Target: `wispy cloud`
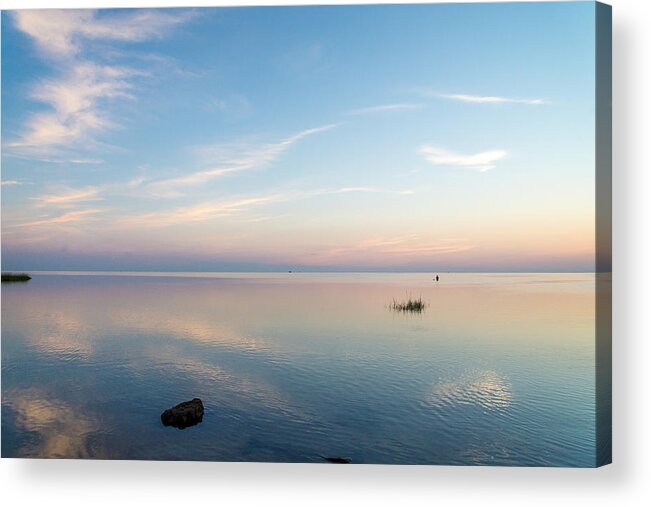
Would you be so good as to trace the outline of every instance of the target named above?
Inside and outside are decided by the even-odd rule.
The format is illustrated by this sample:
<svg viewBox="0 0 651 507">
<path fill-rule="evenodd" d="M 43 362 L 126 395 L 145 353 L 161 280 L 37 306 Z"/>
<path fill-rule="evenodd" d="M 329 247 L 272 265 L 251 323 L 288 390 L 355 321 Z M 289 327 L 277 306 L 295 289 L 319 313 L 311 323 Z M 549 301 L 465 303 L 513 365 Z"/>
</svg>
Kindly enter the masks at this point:
<svg viewBox="0 0 651 507">
<path fill-rule="evenodd" d="M 9 186 L 20 185 L 23 183 L 17 180 L 3 180 L 1 181 L 0 182 L 0 186 Z"/>
<path fill-rule="evenodd" d="M 72 190 L 57 194 L 42 195 L 33 199 L 39 202 L 39 206 L 49 206 L 66 207 L 86 202 L 104 200 L 100 195 L 100 189 L 96 187 L 90 187 L 85 189 Z"/>
<path fill-rule="evenodd" d="M 369 187 L 345 187 L 328 193 L 349 193 L 353 192 L 360 193 L 380 193 L 384 194 L 407 195 L 412 195 L 416 192 L 412 190 L 391 190 Z"/>
<path fill-rule="evenodd" d="M 439 96 L 447 99 L 470 103 L 489 104 L 504 104 L 508 103 L 534 105 L 542 105 L 546 103 L 543 99 L 529 99 L 515 98 L 496 96 L 483 96 L 460 94 L 440 94 Z"/>
<path fill-rule="evenodd" d="M 464 167 L 481 171 L 487 171 L 494 168 L 496 162 L 506 157 L 509 152 L 499 149 L 485 151 L 474 154 L 460 154 L 442 148 L 425 145 L 418 150 L 425 156 L 426 160 L 435 165 L 455 166 Z"/>
<path fill-rule="evenodd" d="M 20 228 L 41 226 L 64 225 L 78 225 L 84 223 L 97 221 L 95 215 L 108 211 L 108 209 L 92 207 L 97 201 L 103 201 L 104 197 L 100 195 L 103 189 L 99 187 L 88 187 L 75 189 L 57 189 L 60 191 L 29 198 L 36 203 L 31 211 L 39 211 L 43 214 L 37 215 L 27 222 L 21 220 L 14 225 Z"/>
<path fill-rule="evenodd" d="M 104 209 L 86 209 L 84 210 L 78 210 L 69 212 L 59 216 L 49 217 L 34 221 L 21 224 L 22 227 L 42 226 L 43 225 L 78 223 L 93 220 L 93 215 L 104 212 Z"/>
<path fill-rule="evenodd" d="M 62 165 L 98 165 L 106 163 L 103 159 L 95 158 L 89 158 L 69 156 L 63 157 L 52 157 L 45 155 L 39 157 L 38 153 L 23 154 L 18 151 L 15 150 L 2 154 L 15 158 Z M 16 148 L 16 140 L 12 144 Z"/>
<path fill-rule="evenodd" d="M 473 249 L 475 247 L 466 239 L 431 239 L 420 237 L 418 234 L 392 237 L 374 237 L 365 239 L 346 245 L 329 248 L 324 248 L 304 258 L 296 259 L 297 262 L 309 265 L 376 266 L 385 266 L 394 262 L 416 261 L 423 260 L 430 261 L 435 257 L 463 252 Z"/>
<path fill-rule="evenodd" d="M 442 253 L 453 253 L 467 250 L 471 248 L 467 241 L 463 240 L 448 240 L 424 241 L 416 235 L 387 238 L 376 238 L 364 240 L 345 248 L 339 249 L 337 253 L 370 252 L 390 254 L 403 254 L 412 255 Z"/>
<path fill-rule="evenodd" d="M 16 148 L 35 152 L 55 146 L 70 145 L 85 139 L 88 140 L 94 133 L 115 126 L 101 106 L 101 101 L 122 97 L 130 98 L 129 90 L 131 86 L 127 79 L 136 72 L 129 69 L 99 65 L 88 62 L 78 62 L 71 66 L 66 75 L 61 78 L 43 81 L 32 91 L 31 98 L 48 106 L 48 110 L 34 114 L 27 121 L 24 131 L 18 139 L 7 144 L 9 148 Z M 89 163 L 88 159 L 72 158 L 78 163 Z"/>
<path fill-rule="evenodd" d="M 322 196 L 353 193 L 380 193 L 396 195 L 411 195 L 415 192 L 408 190 L 388 190 L 366 187 L 346 187 L 342 188 L 303 190 L 279 191 L 264 195 L 242 196 L 229 199 L 214 200 L 190 206 L 180 207 L 141 214 L 117 219 L 114 224 L 116 228 L 129 228 L 145 226 L 149 228 L 162 227 L 208 221 L 226 217 L 241 216 L 251 209 L 276 203 L 298 201 Z"/>
<path fill-rule="evenodd" d="M 43 157 L 57 153 L 63 147 L 80 146 L 82 141 L 86 147 L 92 144 L 93 136 L 98 132 L 118 126 L 107 110 L 106 103 L 119 98 L 133 98 L 131 91 L 134 77 L 148 75 L 144 70 L 104 64 L 90 58 L 88 52 L 84 51 L 88 41 L 111 41 L 138 42 L 165 35 L 169 28 L 185 21 L 193 15 L 193 11 L 179 11 L 137 10 L 119 13 L 84 10 L 20 10 L 12 13 L 15 26 L 29 36 L 47 59 L 48 63 L 54 63 L 58 76 L 39 82 L 31 91 L 30 98 L 45 105 L 46 109 L 30 116 L 19 136 L 5 145 L 12 154 Z M 86 158 L 72 157 L 73 163 L 89 163 Z"/>
<path fill-rule="evenodd" d="M 182 195 L 181 188 L 205 183 L 210 180 L 239 172 L 263 168 L 269 166 L 289 148 L 306 137 L 329 130 L 337 126 L 335 123 L 319 127 L 308 129 L 288 137 L 276 143 L 248 146 L 236 146 L 220 144 L 202 148 L 203 156 L 214 159 L 215 166 L 205 170 L 195 172 L 188 175 L 151 182 L 146 185 L 147 192 L 162 197 L 172 197 Z"/>
<path fill-rule="evenodd" d="M 14 158 L 33 161 L 31 162 L 45 162 L 49 164 L 68 165 L 98 165 L 103 164 L 107 161 L 99 158 L 81 157 L 72 154 L 61 153 L 56 156 L 48 156 L 51 154 L 45 153 L 39 154 L 36 148 L 32 150 L 24 149 L 25 153 L 21 153 L 21 149 L 16 149 L 16 145 L 20 143 L 17 140 L 10 143 L 6 143 L 2 145 L 7 147 L 11 144 L 14 149 L 10 151 L 6 151 L 3 155 Z"/>
<path fill-rule="evenodd" d="M 283 195 L 269 195 L 267 196 L 236 198 L 202 203 L 195 205 L 123 217 L 116 220 L 114 224 L 115 228 L 128 228 L 145 226 L 150 227 L 165 227 L 180 224 L 187 224 L 195 222 L 203 222 L 222 217 L 232 216 L 243 212 L 249 208 L 283 200 Z"/>
<path fill-rule="evenodd" d="M 354 116 L 386 112 L 393 112 L 409 110 L 420 109 L 424 107 L 424 105 L 419 103 L 397 103 L 393 104 L 387 104 L 357 109 L 349 111 L 345 114 L 349 115 Z"/>
<path fill-rule="evenodd" d="M 84 41 L 93 40 L 140 42 L 151 38 L 164 36 L 168 29 L 186 21 L 194 15 L 194 11 L 137 10 L 115 13 L 90 10 L 20 10 L 13 13 L 16 26 L 22 31 L 32 37 L 40 50 L 53 56 L 62 57 L 74 56 L 80 52 Z"/>
</svg>

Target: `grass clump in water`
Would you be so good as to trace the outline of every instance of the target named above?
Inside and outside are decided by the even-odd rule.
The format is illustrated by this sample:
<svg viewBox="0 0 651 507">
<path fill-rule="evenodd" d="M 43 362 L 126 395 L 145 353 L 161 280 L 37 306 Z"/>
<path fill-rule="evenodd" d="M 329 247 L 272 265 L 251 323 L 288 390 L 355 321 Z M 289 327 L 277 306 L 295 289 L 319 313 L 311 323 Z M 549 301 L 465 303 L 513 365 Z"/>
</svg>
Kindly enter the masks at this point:
<svg viewBox="0 0 651 507">
<path fill-rule="evenodd" d="M 31 276 L 26 273 L 1 273 L 1 282 L 25 282 L 31 280 Z"/>
<path fill-rule="evenodd" d="M 420 313 L 424 311 L 426 307 L 426 304 L 420 296 L 416 299 L 413 299 L 409 296 L 407 300 L 397 301 L 395 298 L 390 306 L 392 310 L 399 312 L 403 312 Z"/>
</svg>

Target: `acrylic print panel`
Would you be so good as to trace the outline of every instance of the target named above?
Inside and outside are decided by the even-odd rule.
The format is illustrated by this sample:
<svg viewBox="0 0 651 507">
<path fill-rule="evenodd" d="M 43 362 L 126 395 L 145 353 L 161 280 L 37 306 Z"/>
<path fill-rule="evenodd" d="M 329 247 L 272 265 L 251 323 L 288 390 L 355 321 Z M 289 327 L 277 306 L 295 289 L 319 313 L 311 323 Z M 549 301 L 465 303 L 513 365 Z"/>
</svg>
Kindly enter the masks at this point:
<svg viewBox="0 0 651 507">
<path fill-rule="evenodd" d="M 610 462 L 610 7 L 591 2 L 99 10 L 20 10 L 2 12 L 2 457 L 290 462 L 594 467 Z"/>
</svg>

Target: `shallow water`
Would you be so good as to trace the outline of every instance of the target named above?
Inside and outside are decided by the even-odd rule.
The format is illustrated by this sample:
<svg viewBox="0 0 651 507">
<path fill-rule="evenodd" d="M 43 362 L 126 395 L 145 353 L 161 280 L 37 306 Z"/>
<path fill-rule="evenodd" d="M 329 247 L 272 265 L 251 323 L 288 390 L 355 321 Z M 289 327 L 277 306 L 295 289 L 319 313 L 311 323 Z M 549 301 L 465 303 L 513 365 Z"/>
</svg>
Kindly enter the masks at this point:
<svg viewBox="0 0 651 507">
<path fill-rule="evenodd" d="M 319 462 L 319 455 L 348 456 L 356 463 L 557 466 L 595 466 L 595 282 L 592 274 L 443 274 L 437 284 L 430 274 L 205 274 L 90 274 L 36 273 L 29 283 L 2 285 L 2 456 L 185 460 Z M 159 416 L 164 409 L 195 396 L 203 399 L 206 411 L 202 424 L 183 430 L 162 426 Z M 422 314 L 393 313 L 387 305 L 408 295 L 422 298 L 429 304 Z"/>
</svg>

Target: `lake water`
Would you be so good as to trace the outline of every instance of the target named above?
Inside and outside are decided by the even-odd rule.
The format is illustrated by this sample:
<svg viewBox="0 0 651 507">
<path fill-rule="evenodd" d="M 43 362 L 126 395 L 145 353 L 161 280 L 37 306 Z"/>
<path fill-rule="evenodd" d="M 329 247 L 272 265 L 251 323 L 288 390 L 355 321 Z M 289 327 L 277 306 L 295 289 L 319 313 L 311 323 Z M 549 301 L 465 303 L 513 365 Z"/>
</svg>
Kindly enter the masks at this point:
<svg viewBox="0 0 651 507">
<path fill-rule="evenodd" d="M 345 456 L 359 463 L 554 466 L 595 466 L 595 277 L 589 274 L 441 274 L 441 282 L 434 282 L 431 274 L 259 274 L 213 273 L 176 274 L 36 273 L 28 283 L 2 284 L 2 456 L 182 460 L 320 462 L 320 455 Z M 206 407 L 202 424 L 183 430 L 162 426 L 159 416 L 164 409 L 199 396 Z M 420 314 L 398 313 L 387 308 L 391 300 L 422 296 L 429 306 Z"/>
</svg>

